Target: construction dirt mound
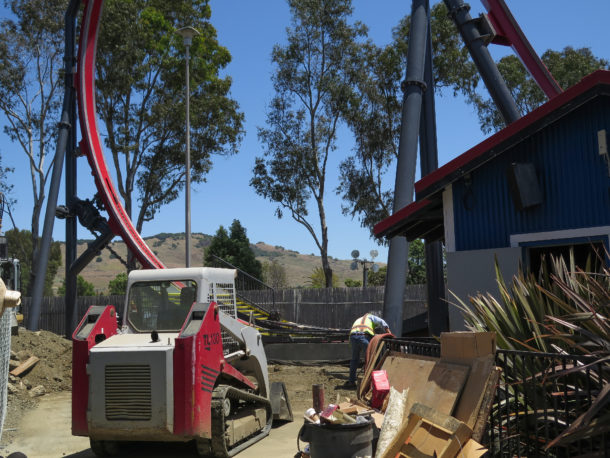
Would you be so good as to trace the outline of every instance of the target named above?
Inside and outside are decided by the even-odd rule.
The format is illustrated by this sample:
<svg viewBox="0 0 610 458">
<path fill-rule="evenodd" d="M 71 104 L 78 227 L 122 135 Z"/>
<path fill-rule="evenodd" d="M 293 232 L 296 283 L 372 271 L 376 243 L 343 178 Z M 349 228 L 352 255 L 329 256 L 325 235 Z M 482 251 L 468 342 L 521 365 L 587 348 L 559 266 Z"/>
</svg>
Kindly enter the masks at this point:
<svg viewBox="0 0 610 458">
<path fill-rule="evenodd" d="M 19 335 L 12 337 L 11 342 L 12 359 L 17 359 L 20 363 L 34 357 L 39 360 L 30 370 L 19 376 L 19 382 L 27 386 L 21 387 L 28 391 L 37 386 L 43 386 L 46 392 L 57 392 L 71 389 L 72 342 L 69 340 L 47 331 L 33 332 L 20 328 Z M 24 390 L 17 390 L 20 395 L 24 394 Z"/>
<path fill-rule="evenodd" d="M 16 433 L 16 429 L 20 419 L 25 412 L 36 407 L 39 397 L 51 392 L 66 391 L 71 390 L 71 370 L 72 346 L 71 341 L 47 331 L 32 332 L 20 327 L 19 334 L 11 337 L 11 348 L 10 371 L 19 373 L 17 375 L 9 375 L 8 386 L 8 405 L 2 438 L 2 443 L 9 443 Z"/>
</svg>

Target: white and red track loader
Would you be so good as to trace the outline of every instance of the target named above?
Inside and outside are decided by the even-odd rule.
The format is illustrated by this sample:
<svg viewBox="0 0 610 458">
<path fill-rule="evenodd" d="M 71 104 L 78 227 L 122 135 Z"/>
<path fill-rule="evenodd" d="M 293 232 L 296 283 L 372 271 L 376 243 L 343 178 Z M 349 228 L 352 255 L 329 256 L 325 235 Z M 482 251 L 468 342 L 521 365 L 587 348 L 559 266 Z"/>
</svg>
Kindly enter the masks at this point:
<svg viewBox="0 0 610 458">
<path fill-rule="evenodd" d="M 204 268 L 181 268 L 134 271 L 129 274 L 126 298 L 119 329 L 115 306 L 91 306 L 73 334 L 72 434 L 90 437 L 91 448 L 99 457 L 117 453 L 121 441 L 195 441 L 199 456 L 229 457 L 268 435 L 273 419 L 293 420 L 283 383 L 274 384 L 273 390 L 277 395 L 271 396 L 268 379 L 266 358 L 259 331 L 236 318 L 235 270 L 229 269 Z"/>
</svg>

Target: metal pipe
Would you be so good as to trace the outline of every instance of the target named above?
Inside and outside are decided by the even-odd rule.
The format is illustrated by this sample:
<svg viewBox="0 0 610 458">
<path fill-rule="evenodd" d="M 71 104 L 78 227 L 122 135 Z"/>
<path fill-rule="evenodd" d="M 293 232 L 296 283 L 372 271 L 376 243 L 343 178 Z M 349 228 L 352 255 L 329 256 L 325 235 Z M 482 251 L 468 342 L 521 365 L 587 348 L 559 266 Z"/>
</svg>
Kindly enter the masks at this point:
<svg viewBox="0 0 610 458">
<path fill-rule="evenodd" d="M 427 35 L 426 31 L 429 18 L 426 11 L 427 0 L 413 0 L 412 4 L 411 25 L 407 58 L 406 80 L 403 84 L 404 97 L 403 102 L 399 148 L 396 173 L 393 213 L 395 213 L 413 201 L 414 186 L 417 157 L 418 137 L 422 105 L 422 95 L 425 89 L 424 75 Z M 384 301 L 384 317 L 393 333 L 398 336 L 402 336 L 404 293 L 406 278 L 408 271 L 408 242 L 404 236 L 397 236 L 390 239 L 388 255 L 388 263 Z"/>
<path fill-rule="evenodd" d="M 186 208 L 185 215 L 186 220 L 185 225 L 186 251 L 185 255 L 186 259 L 185 267 L 190 267 L 191 255 L 191 198 L 190 193 L 191 189 L 190 154 L 190 84 L 189 71 L 190 49 L 190 45 L 186 44 L 186 49 L 186 183 L 185 185 L 186 189 L 185 204 Z"/>
<path fill-rule="evenodd" d="M 65 238 L 66 242 L 65 259 L 65 336 L 71 336 L 78 323 L 77 290 L 77 276 L 78 272 L 74 273 L 70 268 L 76 259 L 77 255 L 77 219 L 73 217 L 67 217 L 65 225 Z M 65 164 L 65 203 L 71 209 L 77 199 L 77 159 L 76 151 L 77 147 L 76 130 L 76 98 L 72 97 L 70 109 L 70 120 L 71 127 L 67 144 Z M 74 33 L 66 31 L 66 52 L 71 55 L 71 67 L 75 66 L 75 38 Z M 73 72 L 69 74 L 71 86 L 66 86 L 67 90 L 74 91 L 72 84 Z M 75 16 L 78 10 L 74 10 Z"/>
<path fill-rule="evenodd" d="M 469 13 L 470 7 L 461 0 L 443 0 L 448 9 L 450 17 L 453 19 L 488 90 L 498 109 L 503 117 L 506 124 L 510 124 L 521 117 L 516 104 L 504 80 L 490 54 L 475 23 Z"/>
<path fill-rule="evenodd" d="M 423 105 L 420 128 L 420 160 L 421 176 L 425 176 L 438 168 L 438 154 L 435 111 L 435 103 L 431 27 L 430 21 L 428 21 L 426 48 L 426 57 L 424 73 L 424 79 L 427 89 L 423 95 Z M 428 312 L 428 327 L 430 335 L 439 336 L 441 332 L 449 330 L 448 307 L 445 297 L 445 289 L 442 245 L 441 241 L 431 242 L 425 241 L 426 281 Z M 429 4 L 427 4 L 427 14 L 430 18 Z"/>
<path fill-rule="evenodd" d="M 87 250 L 80 255 L 81 256 L 68 266 L 68 272 L 75 280 L 78 274 L 97 256 L 101 250 L 107 246 L 110 241 L 114 238 L 114 234 L 109 228 L 101 234 L 92 242 L 88 246 Z"/>
<path fill-rule="evenodd" d="M 64 56 L 65 70 L 64 95 L 61 120 L 59 124 L 59 131 L 47 203 L 42 237 L 38 253 L 34 282 L 32 290 L 32 302 L 27 325 L 29 330 L 38 330 L 38 324 L 40 315 L 42 298 L 54 223 L 55 213 L 62 172 L 64 157 L 70 133 L 70 129 L 74 128 L 71 109 L 74 105 L 75 94 L 73 84 L 73 73 L 76 14 L 81 0 L 71 0 L 70 4 L 65 15 L 65 51 Z"/>
</svg>

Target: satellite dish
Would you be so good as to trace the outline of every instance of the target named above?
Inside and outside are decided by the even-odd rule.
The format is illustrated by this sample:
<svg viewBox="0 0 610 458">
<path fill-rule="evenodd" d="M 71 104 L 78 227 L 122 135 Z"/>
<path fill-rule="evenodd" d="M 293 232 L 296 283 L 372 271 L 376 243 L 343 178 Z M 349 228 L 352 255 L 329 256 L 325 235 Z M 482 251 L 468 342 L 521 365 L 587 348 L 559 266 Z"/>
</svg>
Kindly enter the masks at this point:
<svg viewBox="0 0 610 458">
<path fill-rule="evenodd" d="M 360 254 L 358 250 L 353 250 L 351 253 L 352 258 L 358 258 Z"/>
<path fill-rule="evenodd" d="M 371 270 L 375 273 L 377 273 L 379 270 L 379 266 L 377 264 L 373 264 L 371 268 Z"/>
<path fill-rule="evenodd" d="M 353 270 L 357 270 L 358 266 L 358 263 L 355 261 L 351 263 L 350 269 Z"/>
<path fill-rule="evenodd" d="M 371 258 L 374 258 L 378 256 L 378 251 L 376 250 L 371 250 L 370 253 Z"/>
</svg>

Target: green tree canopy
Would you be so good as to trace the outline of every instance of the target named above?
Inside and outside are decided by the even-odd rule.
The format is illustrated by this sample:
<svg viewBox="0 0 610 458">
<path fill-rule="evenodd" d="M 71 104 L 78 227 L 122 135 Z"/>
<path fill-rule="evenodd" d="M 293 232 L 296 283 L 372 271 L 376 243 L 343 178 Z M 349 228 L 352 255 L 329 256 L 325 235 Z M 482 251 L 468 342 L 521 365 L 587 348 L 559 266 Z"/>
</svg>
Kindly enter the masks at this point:
<svg viewBox="0 0 610 458">
<path fill-rule="evenodd" d="M 406 284 L 426 284 L 426 279 L 425 247 L 424 243 L 421 239 L 417 239 L 409 243 L 408 272 L 406 280 Z M 369 286 L 381 286 L 385 285 L 387 270 L 387 266 L 382 266 L 375 274 L 372 270 L 368 272 L 368 282 Z"/>
<path fill-rule="evenodd" d="M 28 258 L 18 257 L 25 268 L 22 273 L 22 281 L 28 296 L 34 273 L 30 267 L 36 263 L 39 234 L 40 215 L 46 198 L 47 179 L 52 161 L 48 160 L 48 153 L 54 153 L 56 128 L 60 106 L 64 47 L 63 34 L 63 20 L 68 0 L 8 0 L 3 3 L 10 10 L 10 14 L 4 14 L 0 24 L 0 111 L 4 116 L 4 132 L 15 146 L 15 150 L 23 152 L 30 175 L 30 185 L 33 201 L 28 247 Z M 50 293 L 49 285 L 45 285 L 45 295 Z"/>
<path fill-rule="evenodd" d="M 4 211 L 7 211 L 6 205 L 11 201 L 10 195 L 14 187 L 9 178 L 9 174 L 15 170 L 7 167 L 1 167 L 2 160 L 2 156 L 0 154 L 0 195 L 1 193 L 0 200 L 5 205 Z M 0 214 L 0 223 L 4 215 Z"/>
<path fill-rule="evenodd" d="M 393 31 L 393 41 L 385 47 L 379 47 L 371 43 L 366 43 L 364 57 L 367 64 L 360 68 L 359 77 L 356 81 L 356 101 L 345 114 L 345 118 L 353 134 L 356 146 L 353 154 L 346 157 L 340 164 L 340 180 L 337 192 L 344 199 L 343 214 L 358 218 L 363 227 L 371 229 L 376 223 L 390 215 L 393 201 L 393 179 L 388 180 L 388 173 L 392 174 L 398 154 L 402 104 L 401 82 L 404 78 L 410 26 L 410 16 L 405 16 Z M 472 94 L 480 81 L 477 72 L 444 5 L 441 1 L 432 7 L 431 20 L 435 92 L 439 95 L 445 90 L 465 94 Z"/>
<path fill-rule="evenodd" d="M 540 57 L 558 83 L 564 90 L 577 83 L 585 76 L 596 70 L 609 68 L 609 60 L 595 57 L 589 48 L 583 48 L 575 49 L 571 47 L 567 47 L 560 51 L 548 50 Z M 499 60 L 498 69 L 506 81 L 508 87 L 516 101 L 521 114 L 525 115 L 547 101 L 546 96 L 526 70 L 516 55 L 509 55 Z M 471 103 L 476 107 L 482 129 L 486 134 L 499 130 L 505 126 L 500 114 L 491 98 L 482 96 L 473 92 L 470 97 Z"/>
<path fill-rule="evenodd" d="M 327 181 L 327 165 L 330 155 L 336 148 L 336 135 L 343 114 L 354 101 L 353 86 L 362 64 L 361 51 L 358 41 L 366 35 L 366 28 L 360 23 L 349 24 L 352 11 L 351 0 L 288 0 L 292 18 L 291 27 L 287 29 L 287 44 L 274 46 L 271 58 L 276 67 L 272 78 L 275 94 L 269 105 L 265 127 L 259 129 L 259 139 L 264 149 L 264 157 L 256 158 L 251 185 L 260 196 L 277 204 L 276 214 L 279 219 L 286 212 L 307 230 L 319 249 L 326 286 L 332 286 L 332 271 L 328 258 L 328 231 L 325 204 L 325 193 Z M 310 216 L 308 207 L 311 201 L 315 206 L 315 216 Z"/>
<path fill-rule="evenodd" d="M 343 213 L 358 219 L 361 225 L 371 231 L 376 223 L 390 215 L 393 201 L 393 173 L 398 152 L 399 132 L 401 119 L 402 93 L 400 86 L 405 73 L 410 23 L 410 16 L 405 16 L 393 31 L 393 42 L 384 48 L 368 43 L 365 51 L 366 63 L 356 85 L 357 101 L 344 117 L 354 135 L 356 146 L 354 153 L 343 160 L 340 166 L 340 181 L 337 191 L 343 198 Z M 440 2 L 432 7 L 431 22 L 435 95 L 462 94 L 476 109 L 482 131 L 488 133 L 502 128 L 504 123 L 486 89 L 453 22 L 449 17 L 444 3 Z M 561 51 L 548 50 L 541 57 L 562 88 L 566 89 L 594 70 L 608 67 L 608 61 L 595 57 L 589 48 L 575 49 L 568 47 Z M 547 100 L 515 55 L 500 59 L 498 66 L 522 114 L 526 114 Z"/>
<path fill-rule="evenodd" d="M 256 260 L 254 252 L 251 247 L 245 229 L 237 219 L 234 219 L 230 227 L 230 235 L 223 226 L 219 227 L 210 244 L 205 250 L 204 257 L 204 265 L 209 266 L 213 266 L 226 267 L 213 256 L 215 256 L 224 260 L 252 276 L 258 279 L 262 279 L 262 266 L 260 261 Z"/>
<path fill-rule="evenodd" d="M 329 287 L 326 284 L 326 280 L 323 269 L 318 266 L 313 269 L 306 282 L 309 287 L 314 288 L 322 288 Z M 333 272 L 332 282 L 330 287 L 336 287 L 337 287 L 339 282 L 337 276 Z"/>
<path fill-rule="evenodd" d="M 21 291 L 23 296 L 27 297 L 31 296 L 31 292 L 32 250 L 32 237 L 30 231 L 24 230 L 13 229 L 5 232 L 7 240 L 9 257 L 19 259 L 21 267 Z M 45 277 L 43 295 L 48 296 L 53 296 L 52 284 L 59 268 L 62 264 L 62 258 L 60 244 L 59 242 L 52 242 L 51 244 L 47 269 Z"/>
<path fill-rule="evenodd" d="M 190 49 L 190 101 L 192 182 L 203 182 L 212 165 L 212 156 L 235 154 L 243 133 L 243 117 L 236 102 L 229 97 L 231 78 L 220 75 L 231 59 L 229 51 L 218 43 L 216 31 L 210 22 L 211 12 L 209 0 L 183 1 L 145 0 L 106 0 L 104 8 L 97 57 L 97 91 L 98 111 L 107 132 L 105 139 L 117 177 L 117 186 L 130 218 L 135 208 L 134 199 L 136 190 L 140 208 L 134 219 L 136 229 L 141 233 L 144 222 L 152 220 L 160 207 L 176 199 L 185 179 L 184 157 L 185 151 L 185 51 L 181 37 L 175 31 L 186 24 L 193 26 L 201 33 L 193 39 Z"/>
<path fill-rule="evenodd" d="M 362 285 L 362 281 L 360 280 L 356 280 L 349 278 L 348 278 L 344 280 L 344 282 L 345 286 L 349 288 L 352 287 L 361 287 Z"/>
<path fill-rule="evenodd" d="M 109 295 L 122 295 L 126 294 L 127 282 L 128 278 L 127 273 L 123 272 L 116 275 L 114 279 L 110 280 L 108 285 Z"/>
<path fill-rule="evenodd" d="M 381 266 L 377 272 L 370 271 L 368 274 L 368 279 L 367 279 L 369 286 L 384 286 L 385 284 L 387 272 L 387 266 Z"/>
<path fill-rule="evenodd" d="M 279 288 L 283 288 L 288 285 L 286 271 L 285 267 L 279 263 L 275 258 L 271 262 L 267 261 L 262 263 L 262 277 L 264 282 L 268 285 L 275 289 Z"/>
<path fill-rule="evenodd" d="M 81 275 L 77 275 L 77 296 L 81 297 L 86 296 L 96 296 L 94 285 L 86 280 Z M 62 285 L 58 289 L 58 295 L 65 295 L 65 291 L 66 285 L 64 278 Z"/>
</svg>

